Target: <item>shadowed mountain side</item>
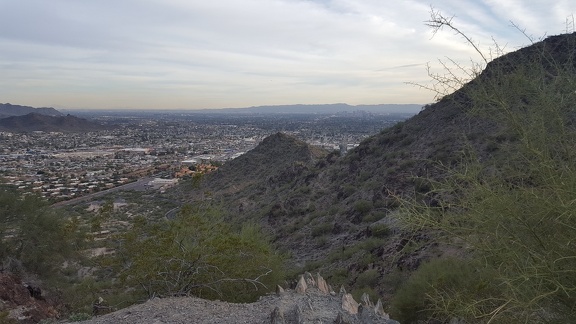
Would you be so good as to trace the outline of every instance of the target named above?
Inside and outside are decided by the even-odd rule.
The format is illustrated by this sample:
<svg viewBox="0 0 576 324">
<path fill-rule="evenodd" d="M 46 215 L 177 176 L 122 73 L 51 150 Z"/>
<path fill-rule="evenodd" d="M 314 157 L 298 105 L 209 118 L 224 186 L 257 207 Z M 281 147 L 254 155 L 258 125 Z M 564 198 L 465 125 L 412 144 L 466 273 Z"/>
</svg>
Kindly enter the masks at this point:
<svg viewBox="0 0 576 324">
<path fill-rule="evenodd" d="M 254 185 L 262 185 L 266 188 L 274 187 L 280 183 L 292 180 L 297 174 L 328 154 L 325 150 L 312 146 L 294 137 L 279 132 L 266 138 L 254 149 L 222 166 L 216 173 L 208 175 L 205 183 L 207 189 L 226 195 L 233 195 L 241 192 Z"/>
<path fill-rule="evenodd" d="M 54 117 L 56 116 L 49 116 L 36 113 L 31 113 L 21 116 L 14 116 L 0 119 L 0 130 L 6 131 L 17 132 L 46 131 L 44 132 L 82 132 L 103 130 L 108 129 L 108 127 L 80 118 L 71 115 Z"/>
<path fill-rule="evenodd" d="M 45 107 L 41 108 L 35 108 L 27 106 L 13 105 L 9 103 L 0 104 L 0 118 L 3 118 L 13 116 L 20 116 L 25 115 L 31 113 L 36 113 L 44 115 L 53 116 L 62 116 L 63 114 L 55 109 L 50 107 L 50 108 Z"/>
</svg>

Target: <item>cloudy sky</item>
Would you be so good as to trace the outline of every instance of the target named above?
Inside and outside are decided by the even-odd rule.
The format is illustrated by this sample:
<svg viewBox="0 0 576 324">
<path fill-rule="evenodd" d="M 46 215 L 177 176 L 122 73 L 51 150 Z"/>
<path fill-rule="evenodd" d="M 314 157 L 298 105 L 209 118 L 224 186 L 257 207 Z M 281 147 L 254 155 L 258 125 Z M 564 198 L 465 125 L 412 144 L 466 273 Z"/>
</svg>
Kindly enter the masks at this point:
<svg viewBox="0 0 576 324">
<path fill-rule="evenodd" d="M 67 108 L 215 108 L 304 103 L 305 104 L 342 102 L 352 104 L 403 103 L 428 103 L 435 95 L 405 82 L 425 83 L 427 79 L 426 62 L 436 65 L 437 60 L 447 56 L 460 62 L 480 61 L 480 57 L 461 38 L 446 30 L 434 35 L 424 22 L 429 19 L 430 5 L 447 16 L 454 16 L 453 23 L 472 38 L 487 53 L 495 40 L 509 52 L 531 42 L 510 24 L 511 20 L 536 39 L 573 30 L 572 15 L 576 13 L 576 1 L 570 0 L 161 0 L 0 0 L 0 103 Z"/>
</svg>

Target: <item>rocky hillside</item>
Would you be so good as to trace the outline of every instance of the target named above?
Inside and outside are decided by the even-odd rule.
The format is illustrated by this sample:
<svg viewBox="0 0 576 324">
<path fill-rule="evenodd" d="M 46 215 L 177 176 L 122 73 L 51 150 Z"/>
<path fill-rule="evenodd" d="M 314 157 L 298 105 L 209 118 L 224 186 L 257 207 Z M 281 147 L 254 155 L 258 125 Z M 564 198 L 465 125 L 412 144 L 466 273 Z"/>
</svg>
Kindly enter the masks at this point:
<svg viewBox="0 0 576 324">
<path fill-rule="evenodd" d="M 212 177 L 207 177 L 200 191 L 209 191 L 213 198 L 228 208 L 229 217 L 239 222 L 257 221 L 270 231 L 279 246 L 291 254 L 295 265 L 307 269 L 319 269 L 332 280 L 350 285 L 359 290 L 372 290 L 385 295 L 393 291 L 390 284 L 418 267 L 422 261 L 441 255 L 459 253 L 436 244 L 433 233 L 425 232 L 414 233 L 401 230 L 398 213 L 399 197 L 411 197 L 431 205 L 438 204 L 429 181 L 442 178 L 448 169 L 457 165 L 465 159 L 488 161 L 496 165 L 504 165 L 509 162 L 510 151 L 517 145 L 513 130 L 499 123 L 495 117 L 498 113 L 515 114 L 521 119 L 528 106 L 537 107 L 531 101 L 533 97 L 526 88 L 518 88 L 519 80 L 510 79 L 511 72 L 520 70 L 530 72 L 533 64 L 545 67 L 549 75 L 538 81 L 553 83 L 559 72 L 576 75 L 576 34 L 556 36 L 493 60 L 481 74 L 458 91 L 427 107 L 414 117 L 367 139 L 358 147 L 341 158 L 331 153 L 322 158 L 295 159 L 295 153 L 312 151 L 300 143 L 300 149 L 280 149 L 294 144 L 295 140 L 278 134 L 262 143 L 259 147 L 229 164 Z M 505 112 L 493 110 L 502 106 L 507 107 Z"/>
<path fill-rule="evenodd" d="M 234 201 L 234 204 L 226 204 L 241 212 L 245 209 L 252 210 L 256 208 L 254 197 L 262 195 L 273 195 L 274 191 L 302 175 L 312 166 L 327 156 L 328 152 L 316 147 L 311 146 L 296 138 L 282 133 L 277 133 L 266 138 L 254 149 L 222 166 L 218 171 L 208 176 L 203 188 L 204 192 L 208 192 L 219 199 L 227 199 L 224 201 Z"/>
</svg>

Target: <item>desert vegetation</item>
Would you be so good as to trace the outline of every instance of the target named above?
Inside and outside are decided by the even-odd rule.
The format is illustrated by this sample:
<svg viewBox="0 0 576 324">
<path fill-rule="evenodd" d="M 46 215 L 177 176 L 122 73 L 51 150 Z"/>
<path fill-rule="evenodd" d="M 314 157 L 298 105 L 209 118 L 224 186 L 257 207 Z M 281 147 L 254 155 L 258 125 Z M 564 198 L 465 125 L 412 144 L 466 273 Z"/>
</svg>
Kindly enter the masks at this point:
<svg viewBox="0 0 576 324">
<path fill-rule="evenodd" d="M 51 208 L 44 200 L 33 195 L 23 195 L 8 187 L 0 190 L 2 240 L 0 247 L 3 272 L 15 274 L 24 281 L 42 287 L 45 296 L 62 315 L 73 320 L 90 318 L 93 312 L 107 312 L 155 297 L 182 296 L 199 296 L 205 298 L 241 302 L 253 301 L 259 296 L 271 290 L 284 279 L 284 256 L 278 253 L 256 224 L 246 224 L 237 230 L 224 221 L 218 208 L 208 205 L 183 206 L 172 220 L 162 217 L 173 206 L 169 204 L 155 211 L 161 201 L 157 197 L 147 213 L 137 214 L 141 206 L 115 208 L 113 201 L 107 198 L 94 210 L 88 212 L 85 204 L 68 210 Z M 143 199 L 142 194 L 128 191 L 125 195 L 129 203 Z"/>
<path fill-rule="evenodd" d="M 472 149 L 466 152 L 457 165 L 439 164 L 445 174 L 443 179 L 432 181 L 428 194 L 437 202 L 432 206 L 409 200 L 404 201 L 402 212 L 407 225 L 412 230 L 434 230 L 440 233 L 438 240 L 461 248 L 462 256 L 437 259 L 422 265 L 397 292 L 392 303 L 396 318 L 404 322 L 434 319 L 442 322 L 459 319 L 465 322 L 504 323 L 571 323 L 575 321 L 576 295 L 576 251 L 576 217 L 574 211 L 576 180 L 576 166 L 573 145 L 575 137 L 576 81 L 576 39 L 573 34 L 554 37 L 491 62 L 483 72 L 457 92 L 441 99 L 467 110 L 467 114 L 499 125 L 499 140 L 490 143 L 490 156 L 481 158 Z M 436 27 L 449 26 L 450 21 L 436 15 Z"/>
</svg>

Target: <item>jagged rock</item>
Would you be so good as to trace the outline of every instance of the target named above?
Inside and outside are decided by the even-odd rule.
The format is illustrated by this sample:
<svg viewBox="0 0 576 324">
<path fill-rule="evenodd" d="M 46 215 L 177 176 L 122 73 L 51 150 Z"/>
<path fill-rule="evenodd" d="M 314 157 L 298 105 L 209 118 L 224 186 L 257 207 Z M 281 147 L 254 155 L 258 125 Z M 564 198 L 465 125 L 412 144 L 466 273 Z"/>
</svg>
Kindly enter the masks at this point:
<svg viewBox="0 0 576 324">
<path fill-rule="evenodd" d="M 300 294 L 305 294 L 308 287 L 307 288 L 306 280 L 305 280 L 303 275 L 301 275 L 299 280 L 295 289 L 296 292 Z"/>
<path fill-rule="evenodd" d="M 341 304 L 342 309 L 347 311 L 348 313 L 353 314 L 357 314 L 358 312 L 358 308 L 359 304 L 355 301 L 352 295 L 347 293 L 343 295 L 342 300 L 342 306 Z"/>
<path fill-rule="evenodd" d="M 285 324 L 284 316 L 282 311 L 281 311 L 279 307 L 275 307 L 271 315 L 271 324 Z"/>
<path fill-rule="evenodd" d="M 311 273 L 307 272 L 305 272 L 304 275 L 305 280 L 308 287 L 315 287 L 317 286 L 315 281 Z"/>
<path fill-rule="evenodd" d="M 390 318 L 388 314 L 384 311 L 382 303 L 380 299 L 378 299 L 378 300 L 375 306 L 374 305 L 374 310 L 375 314 L 385 319 L 389 320 Z"/>
<path fill-rule="evenodd" d="M 363 293 L 363 295 L 361 297 L 361 302 L 365 305 L 363 306 L 370 307 L 374 307 L 374 305 L 370 300 L 370 298 L 368 294 L 367 293 Z"/>
<path fill-rule="evenodd" d="M 283 288 L 279 285 L 277 285 L 276 288 L 276 294 L 279 295 L 283 294 L 285 292 Z"/>
<path fill-rule="evenodd" d="M 318 289 L 322 292 L 326 294 L 330 294 L 330 290 L 331 290 L 329 286 L 321 275 L 318 273 L 316 278 L 316 282 Z"/>
<path fill-rule="evenodd" d="M 340 287 L 339 294 L 342 295 L 346 295 L 347 293 L 343 285 Z"/>
</svg>

